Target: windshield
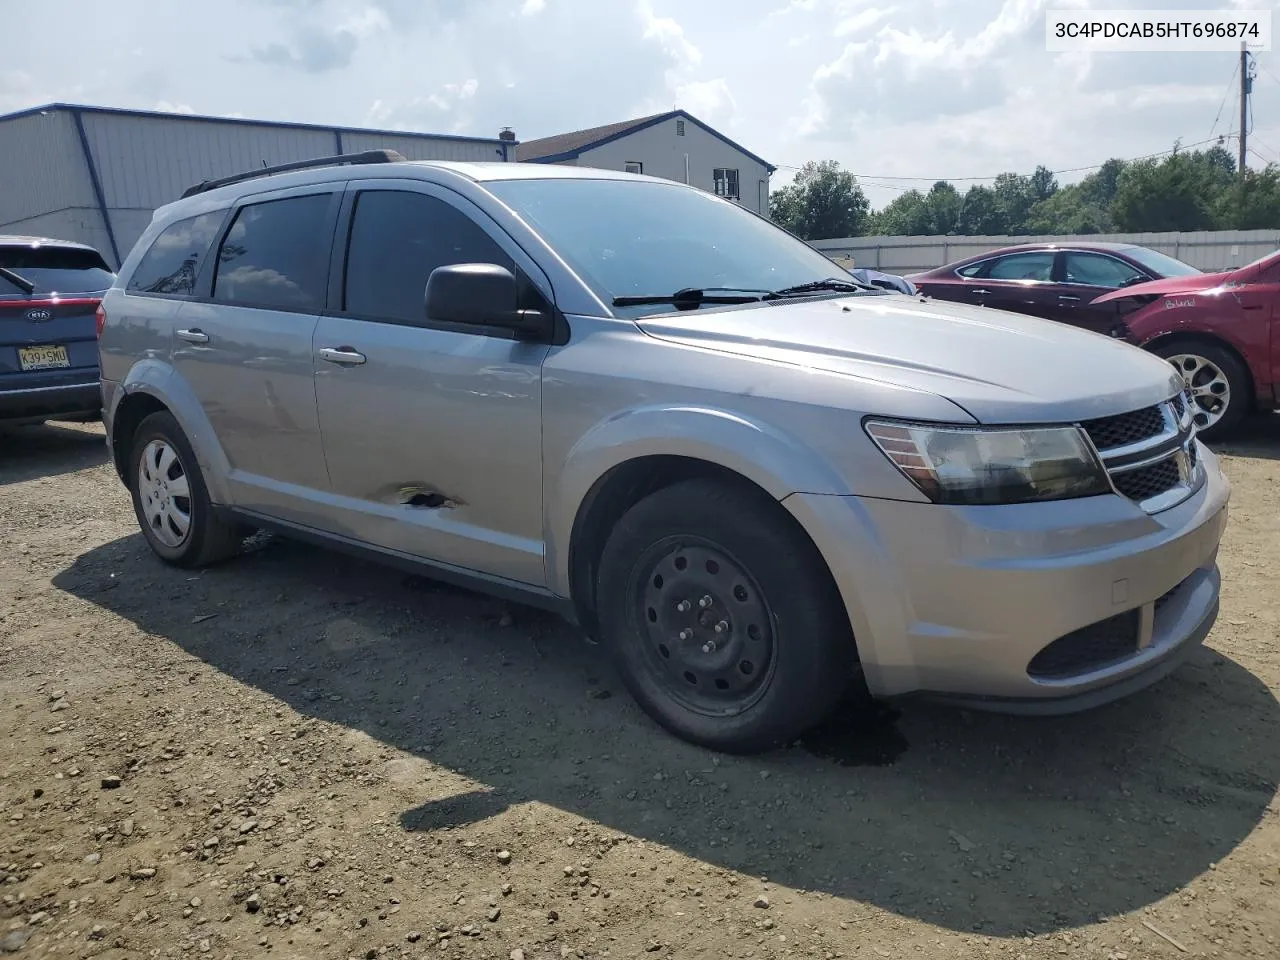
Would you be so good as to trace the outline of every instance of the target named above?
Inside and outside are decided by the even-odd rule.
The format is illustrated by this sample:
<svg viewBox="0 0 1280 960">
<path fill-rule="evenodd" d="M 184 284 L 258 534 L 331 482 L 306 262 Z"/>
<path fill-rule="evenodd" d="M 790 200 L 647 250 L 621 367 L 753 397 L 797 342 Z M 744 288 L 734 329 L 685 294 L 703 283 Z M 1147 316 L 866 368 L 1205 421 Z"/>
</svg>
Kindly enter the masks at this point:
<svg viewBox="0 0 1280 960">
<path fill-rule="evenodd" d="M 685 289 L 758 291 L 775 290 L 845 275 L 832 261 L 784 231 L 728 201 L 682 185 L 630 180 L 550 178 L 491 182 L 485 186 L 535 229 L 607 304 L 617 297 L 665 296 Z M 629 305 L 614 308 L 619 314 L 632 316 L 671 310 L 667 305 Z"/>
<path fill-rule="evenodd" d="M 78 294 L 103 291 L 110 287 L 114 278 L 101 256 L 93 250 L 58 247 L 37 247 L 26 246 L 0 246 L 0 266 L 28 282 L 34 287 L 30 294 L 34 296 L 47 296 L 55 294 Z M 26 291 L 0 274 L 0 296 L 26 295 Z"/>
<path fill-rule="evenodd" d="M 1179 260 L 1148 248 L 1137 246 L 1123 248 L 1123 253 L 1152 272 L 1159 278 L 1179 277 L 1200 274 L 1200 270 Z"/>
</svg>

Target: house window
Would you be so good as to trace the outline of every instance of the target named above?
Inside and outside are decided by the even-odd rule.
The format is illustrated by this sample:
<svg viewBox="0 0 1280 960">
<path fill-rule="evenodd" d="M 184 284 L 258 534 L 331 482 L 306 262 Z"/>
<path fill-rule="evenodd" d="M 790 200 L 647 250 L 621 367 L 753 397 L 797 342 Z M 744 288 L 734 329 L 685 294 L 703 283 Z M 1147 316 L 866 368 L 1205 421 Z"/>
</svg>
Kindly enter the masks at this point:
<svg viewBox="0 0 1280 960">
<path fill-rule="evenodd" d="M 643 163 L 636 161 L 627 161 L 625 164 L 625 172 L 633 174 L 643 174 Z"/>
<path fill-rule="evenodd" d="M 682 119 L 677 119 L 676 124 L 676 136 L 685 136 L 685 121 Z"/>
<path fill-rule="evenodd" d="M 734 200 L 740 200 L 739 179 L 739 169 L 715 168 L 713 174 L 715 195 Z"/>
</svg>

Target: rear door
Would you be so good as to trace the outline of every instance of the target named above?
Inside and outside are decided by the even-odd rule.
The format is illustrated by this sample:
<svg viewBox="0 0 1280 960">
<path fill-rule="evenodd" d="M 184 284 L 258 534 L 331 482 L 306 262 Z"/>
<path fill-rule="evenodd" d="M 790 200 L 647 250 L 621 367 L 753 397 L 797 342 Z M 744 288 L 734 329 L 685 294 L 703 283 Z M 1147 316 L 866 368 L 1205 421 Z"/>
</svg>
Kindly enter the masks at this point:
<svg viewBox="0 0 1280 960">
<path fill-rule="evenodd" d="M 1052 281 L 1055 258 L 1055 250 L 1034 250 L 1003 255 L 988 261 L 983 271 L 976 279 L 976 286 L 968 292 L 974 301 L 996 308 L 1052 319 L 1055 303 L 1052 288 Z"/>
<path fill-rule="evenodd" d="M 1100 333 L 1108 333 L 1116 323 L 1117 317 L 1114 306 L 1110 304 L 1091 306 L 1094 299 L 1119 288 L 1152 279 L 1133 265 L 1117 257 L 1094 251 L 1066 250 L 1061 252 L 1058 271 L 1052 294 L 1053 318 Z"/>
<path fill-rule="evenodd" d="M 25 244 L 0 246 L 0 389 L 25 389 L 96 381 L 98 374 L 95 313 L 102 294 L 115 279 L 100 254 L 89 248 Z"/>
<path fill-rule="evenodd" d="M 232 211 L 212 262 L 212 275 L 200 298 L 182 304 L 176 316 L 171 364 L 196 395 L 230 465 L 228 483 L 235 505 L 274 517 L 306 523 L 316 512 L 311 502 L 329 488 L 317 417 L 311 358 L 312 339 L 326 295 L 328 262 L 342 184 L 327 183 L 248 196 Z"/>
</svg>

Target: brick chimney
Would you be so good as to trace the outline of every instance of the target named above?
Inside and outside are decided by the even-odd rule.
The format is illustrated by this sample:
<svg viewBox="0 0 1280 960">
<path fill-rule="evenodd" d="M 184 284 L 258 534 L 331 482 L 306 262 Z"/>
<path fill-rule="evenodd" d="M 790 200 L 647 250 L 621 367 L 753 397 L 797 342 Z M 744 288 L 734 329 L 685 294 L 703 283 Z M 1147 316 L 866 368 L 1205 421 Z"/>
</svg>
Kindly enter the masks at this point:
<svg viewBox="0 0 1280 960">
<path fill-rule="evenodd" d="M 510 127 L 503 127 L 499 133 L 498 138 L 503 141 L 510 142 L 516 142 L 516 136 Z"/>
</svg>

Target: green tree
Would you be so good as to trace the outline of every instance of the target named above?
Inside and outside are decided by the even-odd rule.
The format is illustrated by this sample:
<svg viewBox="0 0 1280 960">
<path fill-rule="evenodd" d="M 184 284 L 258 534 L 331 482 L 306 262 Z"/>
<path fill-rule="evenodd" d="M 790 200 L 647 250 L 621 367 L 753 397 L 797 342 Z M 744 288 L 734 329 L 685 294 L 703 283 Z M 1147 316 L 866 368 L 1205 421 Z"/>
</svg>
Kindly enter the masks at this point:
<svg viewBox="0 0 1280 960">
<path fill-rule="evenodd" d="M 957 220 L 956 234 L 972 236 L 997 235 L 1007 233 L 1005 218 L 994 192 L 991 188 L 980 185 L 973 185 L 965 192 Z"/>
<path fill-rule="evenodd" d="M 1161 161 L 1150 159 L 1129 164 L 1119 178 L 1115 198 L 1109 211 L 1119 231 L 1129 232 L 1193 231 L 1214 229 L 1218 225 L 1214 213 L 1215 193 L 1210 175 L 1220 171 L 1191 154 L 1174 154 Z"/>
<path fill-rule="evenodd" d="M 773 193 L 770 199 L 770 218 L 806 241 L 864 235 L 868 226 L 870 205 L 853 174 L 841 169 L 837 161 L 806 162 L 790 184 Z"/>
</svg>

